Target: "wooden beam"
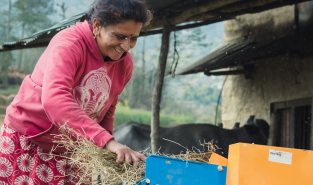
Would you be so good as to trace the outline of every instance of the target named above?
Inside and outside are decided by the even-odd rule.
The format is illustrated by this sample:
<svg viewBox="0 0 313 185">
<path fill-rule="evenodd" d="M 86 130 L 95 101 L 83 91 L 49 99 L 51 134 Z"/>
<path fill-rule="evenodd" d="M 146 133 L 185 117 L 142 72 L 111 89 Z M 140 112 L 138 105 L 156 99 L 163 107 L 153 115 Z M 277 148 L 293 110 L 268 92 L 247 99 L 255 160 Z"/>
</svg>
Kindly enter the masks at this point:
<svg viewBox="0 0 313 185">
<path fill-rule="evenodd" d="M 245 9 L 253 9 L 257 7 L 264 6 L 264 5 L 276 3 L 274 0 L 254 0 L 253 3 L 249 1 L 242 2 L 234 5 L 235 6 L 227 6 L 222 9 L 221 9 L 220 13 L 228 13 L 237 12 L 241 11 Z M 279 2 L 277 3 L 284 4 L 283 2 Z"/>
<path fill-rule="evenodd" d="M 240 2 L 240 0 L 222 0 L 224 1 L 218 0 L 214 0 L 216 1 L 210 1 L 210 2 L 205 4 L 201 4 L 192 8 L 188 9 L 187 10 L 182 12 L 174 18 L 171 20 L 170 24 L 173 25 L 179 24 L 188 20 L 192 17 L 198 15 L 200 15 L 207 12 L 216 10 L 228 5 L 230 5 L 237 2 Z"/>
<path fill-rule="evenodd" d="M 176 25 L 185 22 L 191 18 L 197 15 L 201 15 L 201 14 L 219 9 L 225 6 L 227 6 L 237 2 L 240 2 L 240 0 L 212 0 L 207 3 L 198 3 L 198 5 L 187 7 L 189 8 L 184 7 L 180 7 L 185 11 L 176 11 L 181 13 L 178 14 L 170 15 L 165 16 L 167 17 L 165 21 L 167 21 L 167 24 L 172 25 Z M 156 18 L 148 28 L 149 29 L 153 28 L 162 27 L 163 24 L 164 26 L 164 20 L 159 18 L 164 16 L 163 12 L 170 12 L 172 8 L 168 9 L 163 10 L 160 15 L 156 14 L 155 17 Z M 175 10 L 180 9 L 179 7 L 175 7 Z"/>
<path fill-rule="evenodd" d="M 223 15 L 232 14 L 238 14 L 253 13 L 257 13 L 262 11 L 269 10 L 275 8 L 291 5 L 298 3 L 309 1 L 311 0 L 286 0 L 282 1 L 276 0 L 275 1 L 271 0 L 256 0 L 252 2 L 250 1 L 246 1 L 243 3 L 241 3 L 236 6 L 228 6 L 218 12 Z"/>
<path fill-rule="evenodd" d="M 220 21 L 213 19 L 215 20 L 208 20 L 197 22 L 192 22 L 188 24 L 177 26 L 175 26 L 167 29 L 170 29 L 170 31 L 177 31 L 187 29 L 189 29 L 210 24 L 217 22 L 219 22 Z M 140 36 L 147 36 L 157 34 L 163 33 L 163 28 L 159 29 L 158 29 L 146 31 L 141 32 Z"/>
<path fill-rule="evenodd" d="M 313 121 L 312 117 L 313 113 L 313 108 L 311 108 L 311 122 L 309 123 L 311 128 L 310 129 L 310 148 L 312 151 L 313 147 Z M 313 100 L 312 102 L 313 98 L 311 101 L 311 105 L 313 105 Z"/>
<path fill-rule="evenodd" d="M 151 148 L 153 153 L 155 153 L 158 151 L 160 144 L 159 132 L 160 118 L 160 104 L 161 102 L 163 85 L 166 66 L 169 48 L 170 34 L 170 30 L 166 27 L 163 31 L 161 47 L 159 58 L 159 61 L 156 73 L 155 80 L 155 85 L 152 94 L 152 102 L 151 123 L 151 131 L 150 135 L 151 139 Z"/>
<path fill-rule="evenodd" d="M 204 4 L 200 4 L 186 11 L 182 11 L 182 13 L 177 15 L 168 16 L 166 20 L 160 19 L 158 15 L 156 15 L 156 21 L 152 22 L 154 23 L 147 29 L 158 28 L 165 24 L 175 25 L 190 21 L 199 21 L 210 20 L 213 22 L 217 22 L 227 20 L 243 14 L 250 13 L 257 13 L 262 11 L 284 6 L 291 5 L 297 3 L 309 1 L 310 0 L 282 0 L 284 1 L 278 0 L 265 0 L 243 1 L 235 0 L 223 1 L 219 0 L 218 2 L 214 1 L 210 1 L 210 3 Z M 164 17 L 164 15 L 161 16 Z"/>
</svg>

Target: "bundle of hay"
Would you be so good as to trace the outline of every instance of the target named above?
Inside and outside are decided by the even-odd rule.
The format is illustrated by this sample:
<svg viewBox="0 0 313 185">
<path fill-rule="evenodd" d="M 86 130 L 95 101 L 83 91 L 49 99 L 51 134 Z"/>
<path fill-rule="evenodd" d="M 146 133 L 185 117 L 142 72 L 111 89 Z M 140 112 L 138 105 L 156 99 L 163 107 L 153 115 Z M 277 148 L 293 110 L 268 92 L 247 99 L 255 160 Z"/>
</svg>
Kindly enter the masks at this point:
<svg viewBox="0 0 313 185">
<path fill-rule="evenodd" d="M 83 137 L 77 134 L 67 127 L 64 126 L 60 128 L 60 134 L 54 136 L 55 140 L 54 142 L 58 144 L 58 147 L 64 147 L 67 151 L 64 156 L 67 160 L 70 167 L 74 169 L 75 174 L 67 174 L 73 177 L 79 179 L 78 184 L 88 183 L 86 184 L 95 183 L 109 185 L 125 184 L 130 185 L 135 183 L 143 178 L 145 169 L 145 165 L 143 161 L 136 166 L 128 164 L 120 164 L 116 163 L 116 154 L 100 148 L 95 145 Z"/>
<path fill-rule="evenodd" d="M 144 178 L 145 164 L 143 161 L 136 166 L 129 164 L 120 164 L 116 163 L 116 154 L 100 148 L 95 145 L 84 137 L 77 134 L 67 127 L 64 126 L 60 128 L 60 134 L 54 136 L 56 142 L 60 147 L 64 147 L 67 151 L 64 157 L 66 158 L 70 167 L 74 169 L 75 174 L 67 174 L 79 180 L 78 184 L 88 183 L 87 184 L 93 183 L 105 185 L 119 185 L 121 184 L 132 185 Z M 207 147 L 206 152 L 202 152 L 199 150 L 188 151 L 184 154 L 174 155 L 169 155 L 169 157 L 185 160 L 204 162 L 208 162 L 211 154 L 215 148 L 213 144 L 209 143 L 204 143 L 203 146 Z M 147 152 L 146 155 L 150 155 Z"/>
</svg>

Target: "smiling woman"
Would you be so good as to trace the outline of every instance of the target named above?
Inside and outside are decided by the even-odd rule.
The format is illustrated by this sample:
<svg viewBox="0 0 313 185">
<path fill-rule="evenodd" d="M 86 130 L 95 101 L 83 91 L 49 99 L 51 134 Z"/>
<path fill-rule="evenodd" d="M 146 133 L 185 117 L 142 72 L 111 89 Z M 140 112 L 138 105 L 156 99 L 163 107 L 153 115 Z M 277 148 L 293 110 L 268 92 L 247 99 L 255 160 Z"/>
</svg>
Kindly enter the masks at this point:
<svg viewBox="0 0 313 185">
<path fill-rule="evenodd" d="M 152 15 L 147 9 L 144 4 L 137 1 L 113 1 L 115 0 L 102 1 L 100 0 L 95 3 L 93 7 L 88 13 L 88 22 L 92 24 L 93 34 L 101 52 L 105 56 L 113 60 L 117 60 L 130 49 L 134 47 L 136 44 L 137 39 L 143 26 L 147 24 L 151 21 Z M 121 7 L 119 9 L 116 7 Z"/>
<path fill-rule="evenodd" d="M 92 22 L 93 28 L 93 33 L 96 40 L 99 48 L 102 54 L 103 55 L 113 60 L 118 60 L 132 48 L 136 45 L 136 42 L 139 35 L 142 27 L 142 23 L 140 22 L 136 22 L 132 20 L 114 25 L 103 27 L 100 23 L 95 17 Z"/>
<path fill-rule="evenodd" d="M 137 38 L 143 26 L 150 22 L 152 15 L 142 0 L 97 0 L 89 11 L 87 20 L 62 31 L 55 35 L 44 52 L 39 59 L 31 75 L 27 75 L 23 81 L 18 93 L 7 109 L 3 127 L 0 138 L 0 164 L 7 167 L 0 169 L 0 184 L 14 184 L 22 182 L 30 184 L 75 184 L 79 180 L 68 177 L 69 172 L 65 166 L 66 162 L 65 158 L 47 156 L 44 152 L 49 152 L 55 145 L 52 135 L 59 134 L 59 128 L 66 123 L 71 129 L 92 142 L 99 147 L 104 148 L 117 154 L 116 162 L 124 163 L 136 163 L 146 159 L 144 155 L 116 142 L 112 136 L 115 109 L 118 97 L 131 77 L 133 66 L 132 56 L 128 51 L 135 46 Z M 65 152 L 63 148 L 58 148 L 52 152 L 61 155 Z"/>
</svg>

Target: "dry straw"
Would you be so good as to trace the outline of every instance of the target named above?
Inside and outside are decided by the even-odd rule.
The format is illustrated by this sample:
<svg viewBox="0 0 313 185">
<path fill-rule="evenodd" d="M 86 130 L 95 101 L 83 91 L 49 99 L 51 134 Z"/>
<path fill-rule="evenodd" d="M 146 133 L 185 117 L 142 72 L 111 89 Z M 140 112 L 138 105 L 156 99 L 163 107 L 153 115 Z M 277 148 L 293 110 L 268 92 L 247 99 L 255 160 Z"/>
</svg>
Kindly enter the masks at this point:
<svg viewBox="0 0 313 185">
<path fill-rule="evenodd" d="M 80 180 L 77 184 L 84 184 L 82 183 L 91 184 L 100 183 L 104 185 L 133 184 L 142 179 L 144 174 L 145 168 L 145 164 L 142 162 L 135 166 L 127 164 L 120 164 L 116 163 L 116 154 L 100 148 L 95 145 L 83 137 L 77 134 L 67 127 L 63 125 L 60 129 L 60 134 L 54 136 L 55 140 L 59 147 L 64 147 L 67 151 L 64 156 L 67 160 L 70 167 L 76 170 L 68 170 L 76 172 L 73 174 L 67 174 Z M 101 175 L 97 177 L 97 174 Z M 98 178 L 90 178 L 92 177 L 96 177 Z"/>
<path fill-rule="evenodd" d="M 67 151 L 64 155 L 70 167 L 76 170 L 69 170 L 76 172 L 73 174 L 66 174 L 80 180 L 77 184 L 91 184 L 114 185 L 132 185 L 144 178 L 145 167 L 145 163 L 141 162 L 136 166 L 128 164 L 120 164 L 116 163 L 116 154 L 100 148 L 95 145 L 83 137 L 77 134 L 67 127 L 63 125 L 60 129 L 60 134 L 54 136 L 55 142 L 60 147 L 64 147 Z M 210 156 L 215 147 L 211 142 L 203 144 L 207 152 L 203 152 L 199 150 L 187 150 L 186 154 L 172 155 L 167 155 L 167 156 L 184 160 L 198 161 L 203 162 L 208 162 Z M 150 154 L 146 153 L 144 154 L 148 155 Z"/>
<path fill-rule="evenodd" d="M 202 144 L 202 149 L 199 149 L 195 147 L 194 146 L 191 150 L 174 141 L 164 138 L 162 139 L 173 143 L 183 148 L 186 150 L 186 153 L 182 153 L 177 155 L 172 155 L 160 154 L 166 156 L 179 159 L 188 161 L 192 161 L 205 162 L 205 163 L 209 162 L 210 157 L 212 153 L 213 152 L 218 148 L 217 146 L 213 144 L 213 141 L 200 143 L 201 146 Z"/>
</svg>

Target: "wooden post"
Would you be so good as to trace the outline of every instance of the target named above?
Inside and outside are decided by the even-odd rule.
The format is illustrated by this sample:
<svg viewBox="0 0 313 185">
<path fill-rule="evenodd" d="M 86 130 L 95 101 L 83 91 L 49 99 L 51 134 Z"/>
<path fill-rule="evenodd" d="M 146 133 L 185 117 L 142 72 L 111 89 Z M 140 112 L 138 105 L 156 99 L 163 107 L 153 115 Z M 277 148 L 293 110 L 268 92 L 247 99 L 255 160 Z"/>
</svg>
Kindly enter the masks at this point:
<svg viewBox="0 0 313 185">
<path fill-rule="evenodd" d="M 155 83 L 152 94 L 152 101 L 151 130 L 150 139 L 151 137 L 151 148 L 153 153 L 155 153 L 158 151 L 160 144 L 159 146 L 160 140 L 159 136 L 160 114 L 160 104 L 161 102 L 163 85 L 166 66 L 168 53 L 169 49 L 170 31 L 168 27 L 163 29 L 161 48 L 159 57 L 159 61 L 156 73 L 155 79 Z"/>
</svg>

